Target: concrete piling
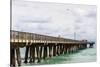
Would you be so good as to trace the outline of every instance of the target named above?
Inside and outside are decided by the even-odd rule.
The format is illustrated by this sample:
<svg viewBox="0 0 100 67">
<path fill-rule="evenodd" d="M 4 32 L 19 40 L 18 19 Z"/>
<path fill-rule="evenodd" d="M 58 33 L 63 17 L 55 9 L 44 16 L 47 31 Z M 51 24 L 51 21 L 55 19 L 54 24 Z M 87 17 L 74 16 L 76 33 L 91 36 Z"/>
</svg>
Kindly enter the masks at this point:
<svg viewBox="0 0 100 67">
<path fill-rule="evenodd" d="M 57 44 L 57 54 L 59 57 L 60 53 L 60 46 L 61 45 Z"/>
<path fill-rule="evenodd" d="M 32 63 L 32 61 L 33 57 L 32 59 L 33 52 L 33 48 L 31 44 L 29 48 L 30 48 L 30 61 L 28 62 Z"/>
<path fill-rule="evenodd" d="M 32 57 L 34 63 L 35 61 L 35 44 L 33 44 L 32 46 L 33 50 L 32 48 L 32 55 L 33 53 Z"/>
<path fill-rule="evenodd" d="M 36 62 L 40 62 L 40 52 L 41 46 L 40 46 L 37 44 L 36 46 L 37 58 L 38 61 Z"/>
<path fill-rule="evenodd" d="M 26 46 L 25 57 L 24 63 L 27 63 L 28 58 L 29 46 Z"/>
<path fill-rule="evenodd" d="M 41 44 L 40 53 L 40 59 L 42 59 L 43 47 Z"/>
<path fill-rule="evenodd" d="M 15 66 L 15 49 L 12 47 L 10 47 L 10 52 L 11 50 L 10 55 L 10 66 Z"/>
<path fill-rule="evenodd" d="M 46 59 L 47 55 L 47 45 L 46 44 L 42 47 L 44 47 L 43 58 Z"/>
<path fill-rule="evenodd" d="M 56 56 L 56 45 L 53 45 L 53 56 Z"/>
<path fill-rule="evenodd" d="M 21 66 L 21 59 L 20 52 L 20 48 L 19 47 L 17 48 L 16 49 L 17 60 L 18 66 Z"/>
<path fill-rule="evenodd" d="M 49 45 L 49 57 L 53 56 L 52 55 L 52 45 Z"/>
<path fill-rule="evenodd" d="M 93 48 L 93 43 L 90 43 L 90 44 L 89 48 Z"/>
</svg>

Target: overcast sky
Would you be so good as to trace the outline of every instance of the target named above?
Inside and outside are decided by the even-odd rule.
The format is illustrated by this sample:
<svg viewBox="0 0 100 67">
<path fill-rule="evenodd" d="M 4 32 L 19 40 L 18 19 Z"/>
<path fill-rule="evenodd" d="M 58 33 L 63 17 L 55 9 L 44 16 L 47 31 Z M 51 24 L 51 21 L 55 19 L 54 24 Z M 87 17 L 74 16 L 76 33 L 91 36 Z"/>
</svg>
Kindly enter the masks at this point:
<svg viewBox="0 0 100 67">
<path fill-rule="evenodd" d="M 96 10 L 96 6 L 92 5 L 83 5 L 67 4 L 51 3 L 36 2 L 32 2 L 20 0 L 12 0 L 12 29 L 15 30 L 21 31 L 32 32 L 40 34 L 48 35 L 52 36 L 56 36 L 60 35 L 61 37 L 73 39 L 74 37 L 74 31 L 76 34 L 76 39 L 83 39 L 92 40 L 96 40 L 96 23 L 97 19 L 96 14 L 97 13 Z"/>
</svg>

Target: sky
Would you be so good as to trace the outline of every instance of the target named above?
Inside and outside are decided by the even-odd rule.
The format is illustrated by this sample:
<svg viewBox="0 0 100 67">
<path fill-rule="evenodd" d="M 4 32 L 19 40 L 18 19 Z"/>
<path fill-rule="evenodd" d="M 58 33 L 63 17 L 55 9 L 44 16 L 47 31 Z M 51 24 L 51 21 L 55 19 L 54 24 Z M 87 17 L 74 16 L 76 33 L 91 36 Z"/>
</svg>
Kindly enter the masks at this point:
<svg viewBox="0 0 100 67">
<path fill-rule="evenodd" d="M 55 3 L 37 2 L 31 1 L 33 2 L 29 1 L 19 0 L 12 0 L 12 27 L 11 25 L 12 30 L 22 31 L 36 33 L 46 35 L 53 36 L 57 37 L 60 36 L 65 38 L 74 39 L 74 35 L 76 34 L 76 38 L 77 40 L 81 40 L 86 39 L 90 41 L 96 41 L 96 37 L 97 33 L 96 29 L 97 17 L 97 7 L 94 5 L 87 5 L 71 4 Z"/>
</svg>

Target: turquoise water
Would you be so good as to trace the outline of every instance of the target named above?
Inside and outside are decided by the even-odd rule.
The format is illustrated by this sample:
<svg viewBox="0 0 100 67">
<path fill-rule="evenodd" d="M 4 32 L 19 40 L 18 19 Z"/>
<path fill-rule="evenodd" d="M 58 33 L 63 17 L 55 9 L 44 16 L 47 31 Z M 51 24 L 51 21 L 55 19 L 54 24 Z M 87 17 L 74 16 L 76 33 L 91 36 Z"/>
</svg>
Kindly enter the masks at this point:
<svg viewBox="0 0 100 67">
<path fill-rule="evenodd" d="M 96 60 L 96 47 L 92 48 L 89 48 L 82 50 L 79 51 L 71 54 L 66 54 L 62 55 L 49 58 L 48 58 L 45 60 L 41 60 L 41 62 L 39 63 L 33 63 L 29 64 L 31 63 L 26 64 L 22 63 L 22 66 L 30 66 L 37 65 L 50 64 L 61 64 L 74 63 L 88 62 L 95 62 Z M 23 56 L 24 58 L 24 54 L 22 54 Z M 22 50 L 22 52 L 23 52 L 23 51 Z M 22 60 L 22 62 L 23 62 L 23 61 Z"/>
</svg>

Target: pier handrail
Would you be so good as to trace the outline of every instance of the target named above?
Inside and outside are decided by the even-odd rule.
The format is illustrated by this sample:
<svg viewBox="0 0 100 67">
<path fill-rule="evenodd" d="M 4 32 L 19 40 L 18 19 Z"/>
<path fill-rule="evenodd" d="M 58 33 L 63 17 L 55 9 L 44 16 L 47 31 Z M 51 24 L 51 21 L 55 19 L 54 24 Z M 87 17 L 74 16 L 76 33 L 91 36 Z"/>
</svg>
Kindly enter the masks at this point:
<svg viewBox="0 0 100 67">
<path fill-rule="evenodd" d="M 47 41 L 53 42 L 51 41 L 59 42 L 67 43 L 65 42 L 70 42 L 74 43 L 72 42 L 79 43 L 87 43 L 85 42 L 81 40 L 67 39 L 68 38 L 57 37 L 45 35 L 38 34 L 34 33 L 24 32 L 20 31 L 10 30 L 10 34 L 11 40 L 17 40 L 15 39 L 20 40 L 26 40 L 24 41 L 29 40 L 27 41 L 35 40 L 48 42 Z M 86 42 L 88 43 L 90 42 Z"/>
</svg>

